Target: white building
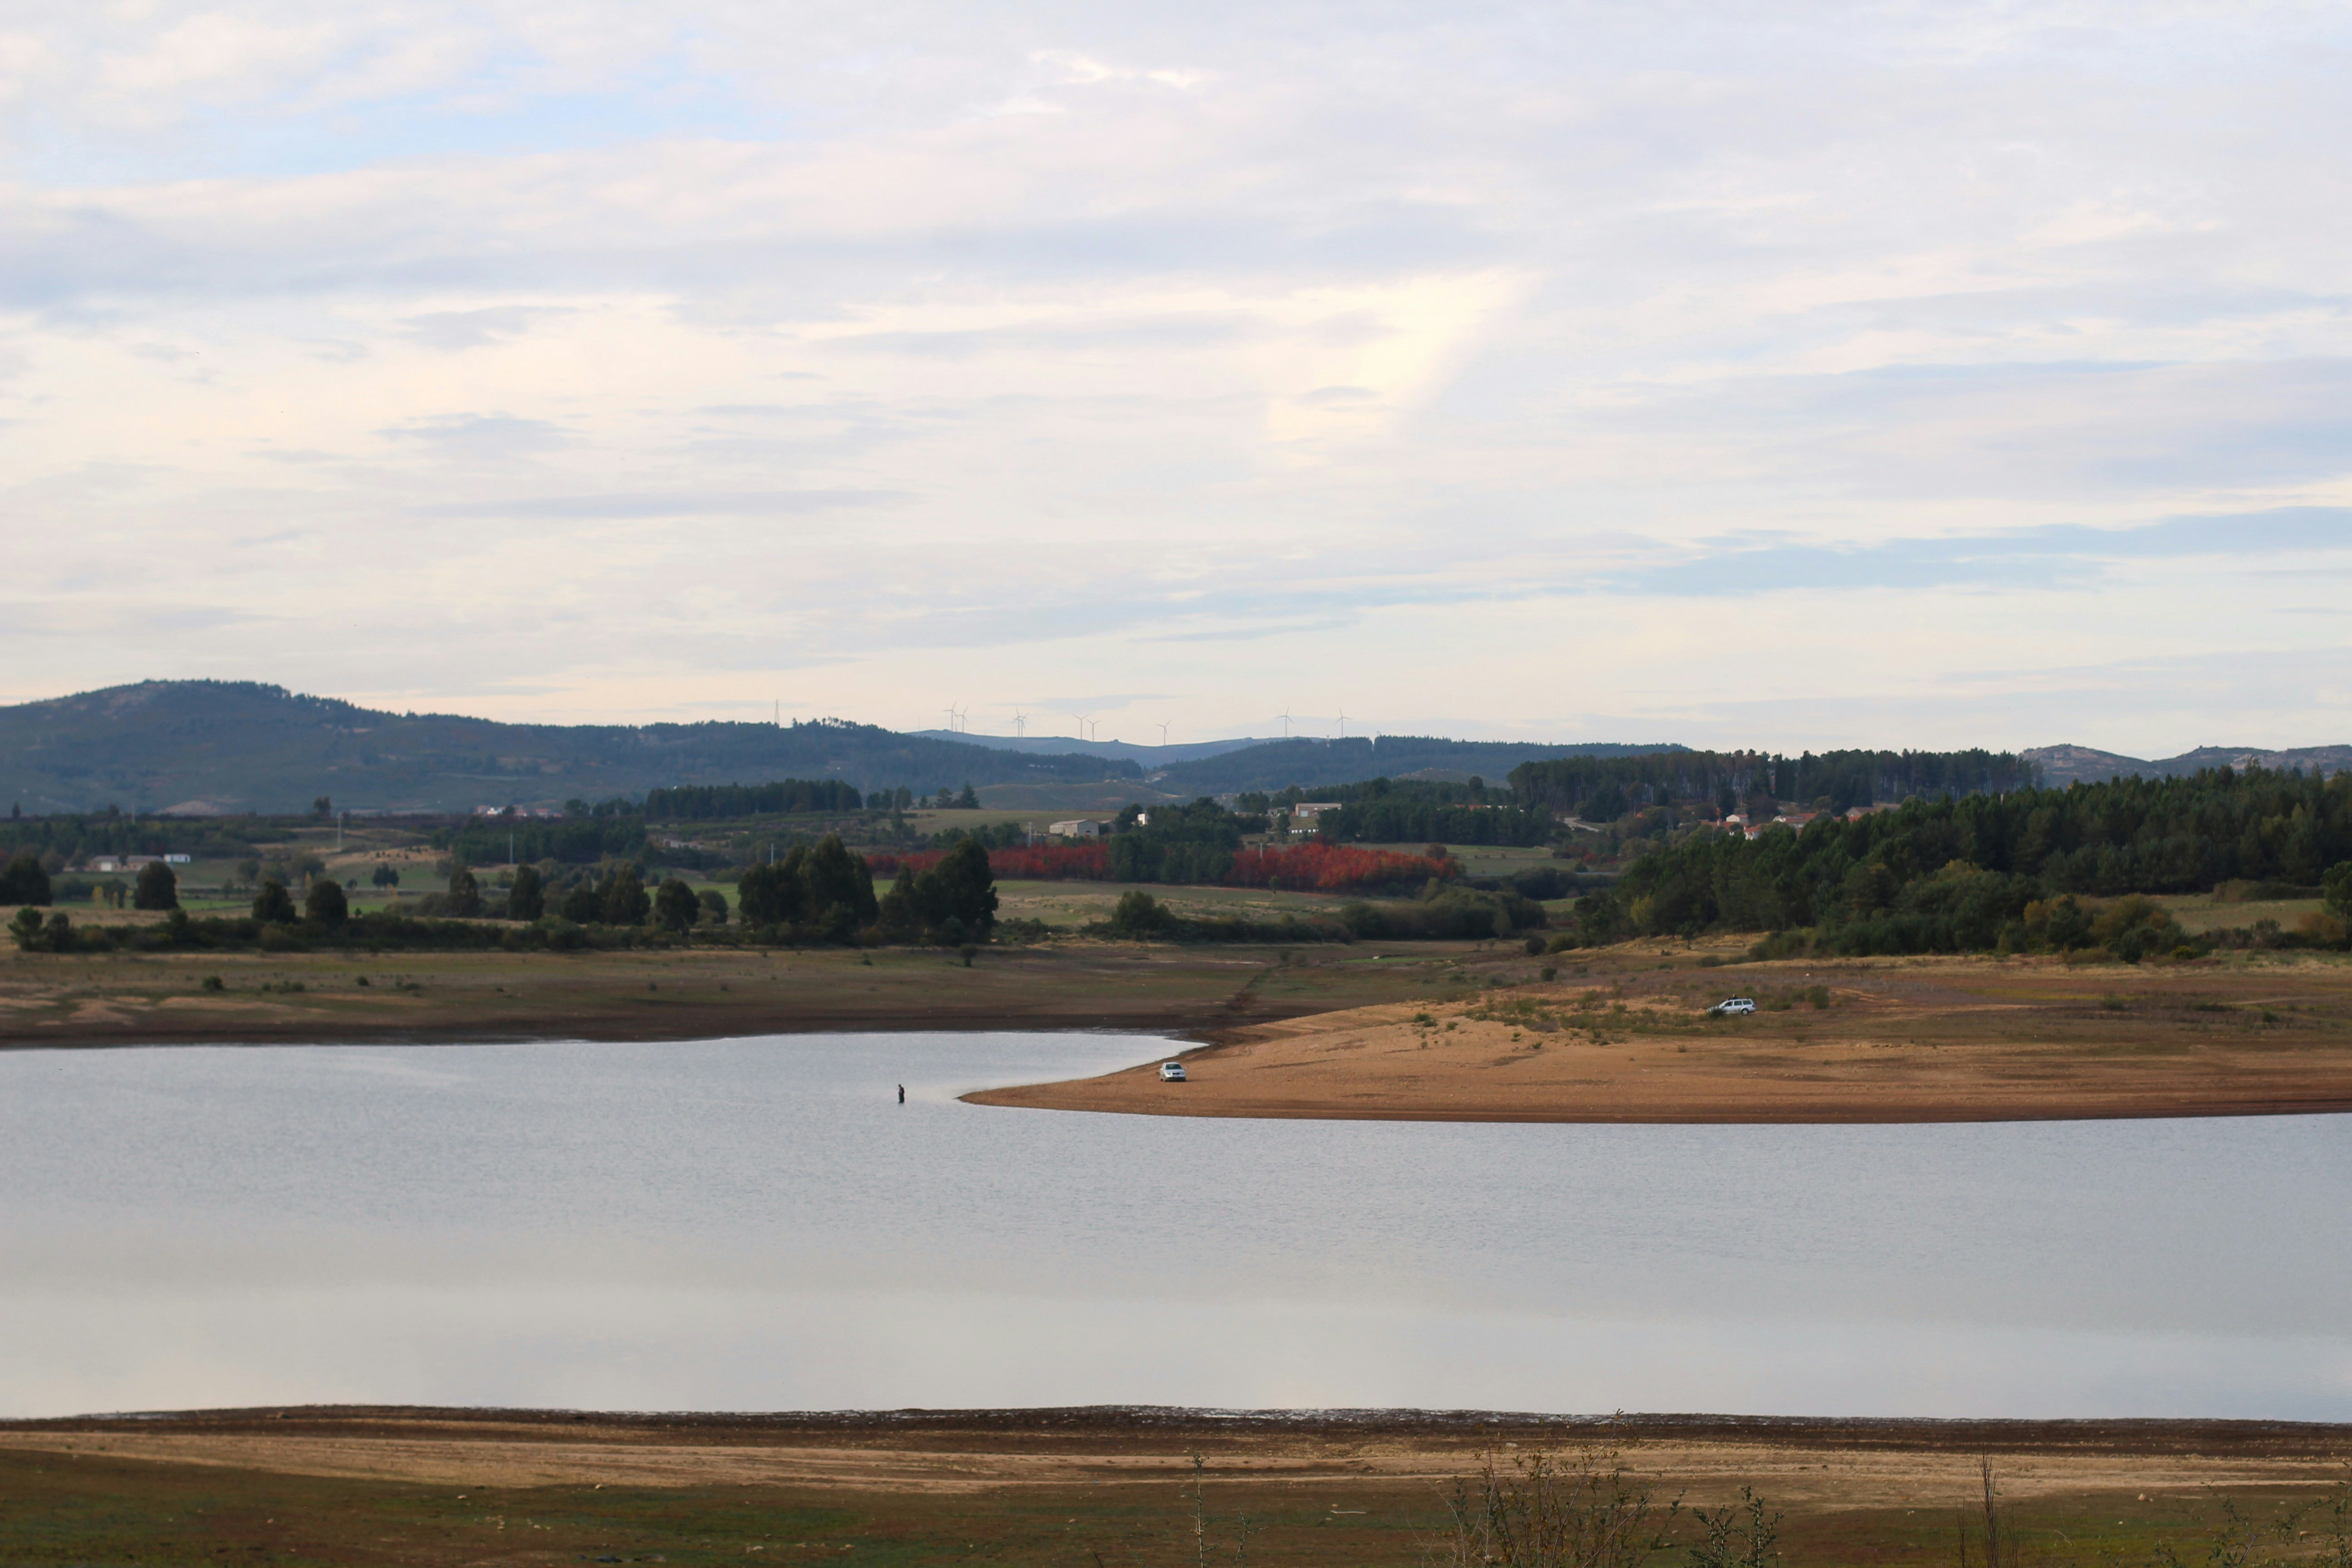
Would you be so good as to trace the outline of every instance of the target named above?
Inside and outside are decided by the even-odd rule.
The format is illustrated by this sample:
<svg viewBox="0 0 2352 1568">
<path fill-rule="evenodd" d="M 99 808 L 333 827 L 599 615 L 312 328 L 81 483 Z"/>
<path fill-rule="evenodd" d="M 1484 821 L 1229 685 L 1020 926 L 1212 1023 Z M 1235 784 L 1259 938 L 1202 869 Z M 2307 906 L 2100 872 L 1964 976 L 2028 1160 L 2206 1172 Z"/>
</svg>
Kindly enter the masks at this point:
<svg viewBox="0 0 2352 1568">
<path fill-rule="evenodd" d="M 1059 838 L 1092 839 L 1101 837 L 1102 825 L 1094 819 L 1070 819 L 1053 823 L 1048 827 L 1049 836 Z"/>
</svg>

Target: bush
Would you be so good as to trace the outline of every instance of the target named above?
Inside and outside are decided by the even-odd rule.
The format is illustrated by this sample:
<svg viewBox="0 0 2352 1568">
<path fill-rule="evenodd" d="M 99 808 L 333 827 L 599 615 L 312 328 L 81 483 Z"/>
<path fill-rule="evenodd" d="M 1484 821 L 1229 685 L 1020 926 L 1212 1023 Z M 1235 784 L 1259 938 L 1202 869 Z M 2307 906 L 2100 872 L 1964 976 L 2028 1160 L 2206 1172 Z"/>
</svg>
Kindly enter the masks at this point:
<svg viewBox="0 0 2352 1568">
<path fill-rule="evenodd" d="M 1121 895 L 1109 918 L 1108 928 L 1112 934 L 1131 940 L 1168 934 L 1175 923 L 1174 918 L 1165 906 L 1139 888 Z"/>
</svg>

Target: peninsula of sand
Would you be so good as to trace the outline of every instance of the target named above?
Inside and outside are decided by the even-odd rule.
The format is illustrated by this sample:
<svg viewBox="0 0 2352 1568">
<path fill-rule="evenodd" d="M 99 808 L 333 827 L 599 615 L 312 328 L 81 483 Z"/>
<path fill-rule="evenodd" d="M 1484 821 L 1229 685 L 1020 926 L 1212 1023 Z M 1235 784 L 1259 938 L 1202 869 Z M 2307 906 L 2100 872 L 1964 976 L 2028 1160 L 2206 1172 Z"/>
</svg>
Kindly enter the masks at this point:
<svg viewBox="0 0 2352 1568">
<path fill-rule="evenodd" d="M 1636 970 L 1508 981 L 1496 973 L 1439 996 L 1230 1026 L 1183 1055 L 1185 1082 L 1162 1082 L 1155 1061 L 1095 1079 L 977 1091 L 964 1098 L 986 1105 L 1150 1114 L 1293 1118 L 1617 1122 L 1895 1122 L 2292 1113 L 2352 1110 L 2352 971 L 2333 961 L 2143 967 L 2073 966 L 2040 960 L 1937 959 Z M 1710 1005 L 1737 994 L 1759 1003 L 1752 1016 L 1717 1016 Z"/>
</svg>

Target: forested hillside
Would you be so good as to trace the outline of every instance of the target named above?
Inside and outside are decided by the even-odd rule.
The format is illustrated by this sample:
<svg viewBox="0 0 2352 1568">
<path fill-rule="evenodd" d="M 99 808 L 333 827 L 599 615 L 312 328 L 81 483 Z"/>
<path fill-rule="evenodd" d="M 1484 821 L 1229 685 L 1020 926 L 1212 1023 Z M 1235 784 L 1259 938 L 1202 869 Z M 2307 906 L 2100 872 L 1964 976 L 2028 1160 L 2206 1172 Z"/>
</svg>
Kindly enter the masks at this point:
<svg viewBox="0 0 2352 1568">
<path fill-rule="evenodd" d="M 1945 752 L 1853 750 L 1790 757 L 1755 752 L 1712 752 L 1680 750 L 1622 757 L 1583 756 L 1525 763 L 1512 770 L 1508 780 L 1517 798 L 1528 805 L 1595 821 L 1611 821 L 1631 810 L 1681 802 L 1709 804 L 1725 812 L 1737 811 L 1753 797 L 1808 805 L 1840 811 L 1877 802 L 2015 790 L 2039 782 L 2033 766 L 2015 754 L 1973 750 Z"/>
<path fill-rule="evenodd" d="M 1338 740 L 1301 739 L 1263 742 L 1240 751 L 1168 767 L 1150 775 L 1156 787 L 1173 794 L 1214 795 L 1247 792 L 1275 793 L 1297 785 L 1314 795 L 1317 787 L 1383 775 L 1392 780 L 1426 771 L 1474 775 L 1497 781 L 1522 763 L 1559 757 L 1616 757 L 1684 751 L 1674 744 L 1639 745 L 1601 742 L 1563 744 L 1455 741 L 1429 737 L 1380 736 Z"/>
<path fill-rule="evenodd" d="M 1635 860 L 1611 894 L 1584 900 L 1578 912 L 1578 939 L 1600 942 L 1633 934 L 1810 931 L 1815 947 L 1839 952 L 1950 952 L 2084 945 L 2093 934 L 2079 898 L 2200 891 L 2236 879 L 2315 888 L 2331 868 L 2352 858 L 2352 776 L 2221 769 L 2189 777 L 1925 800 L 1852 820 L 1824 817 L 1803 828 L 1745 836 L 1705 832 Z M 2134 916 L 2144 927 L 2161 927 L 2160 910 L 2147 905 Z"/>
<path fill-rule="evenodd" d="M 840 781 L 864 791 L 906 787 L 919 795 L 970 784 L 1137 776 L 1135 763 L 1114 759 L 1015 752 L 917 737 L 847 721 L 575 726 L 519 725 L 450 715 L 382 712 L 255 682 L 153 681 L 0 710 L 0 812 L 17 805 L 27 814 L 96 810 L 293 813 L 325 795 L 340 807 L 461 812 L 480 805 L 557 805 L 570 798 L 602 800 L 662 786 L 733 784 L 791 777 Z"/>
</svg>

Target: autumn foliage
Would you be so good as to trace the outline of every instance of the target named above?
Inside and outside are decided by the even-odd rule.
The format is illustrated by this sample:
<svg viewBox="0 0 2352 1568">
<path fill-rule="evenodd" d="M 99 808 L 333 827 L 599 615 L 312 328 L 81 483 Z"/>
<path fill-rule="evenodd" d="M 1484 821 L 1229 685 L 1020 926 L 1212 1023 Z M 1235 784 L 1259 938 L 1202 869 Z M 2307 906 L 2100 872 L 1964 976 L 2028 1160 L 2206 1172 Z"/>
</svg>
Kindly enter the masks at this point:
<svg viewBox="0 0 2352 1568">
<path fill-rule="evenodd" d="M 1459 875 L 1459 865 L 1449 857 L 1417 856 L 1397 852 L 1314 841 L 1292 847 L 1245 849 L 1238 854 L 1223 881 L 1231 886 L 1274 887 L 1295 891 L 1343 892 L 1421 881 L 1433 878 L 1449 879 Z"/>
</svg>

